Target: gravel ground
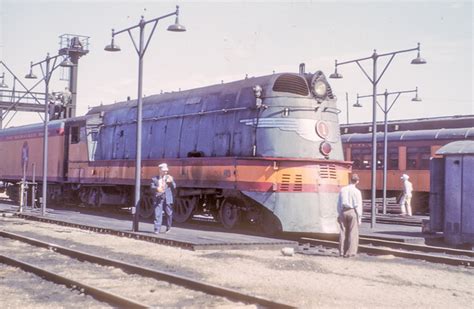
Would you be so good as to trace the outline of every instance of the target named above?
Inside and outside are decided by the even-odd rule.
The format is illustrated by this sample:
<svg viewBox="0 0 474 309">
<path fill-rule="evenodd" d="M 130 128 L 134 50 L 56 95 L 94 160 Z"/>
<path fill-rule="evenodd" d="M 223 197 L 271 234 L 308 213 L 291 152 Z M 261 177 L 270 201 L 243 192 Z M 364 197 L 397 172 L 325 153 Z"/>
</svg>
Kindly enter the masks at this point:
<svg viewBox="0 0 474 309">
<path fill-rule="evenodd" d="M 392 256 L 374 257 L 364 255 L 351 259 L 336 258 L 329 255 L 304 255 L 284 256 L 278 250 L 224 250 L 190 251 L 116 236 L 106 235 L 65 227 L 13 218 L 0 218 L 0 227 L 6 231 L 37 238 L 67 247 L 186 276 L 271 299 L 303 308 L 344 308 L 348 307 L 373 308 L 427 307 L 432 308 L 471 308 L 474 302 L 473 290 L 474 282 L 473 269 L 398 258 Z M 12 308 L 17 307 L 20 295 L 9 296 L 11 288 L 0 279 L 0 298 L 5 306 Z M 35 295 L 31 295 L 28 302 L 21 301 L 22 307 L 36 307 Z M 202 301 L 198 303 L 190 302 L 184 306 L 200 308 L 206 306 Z M 6 249 L 1 246 L 0 253 Z M 55 307 L 59 304 L 51 304 Z"/>
<path fill-rule="evenodd" d="M 9 256 L 13 256 L 23 262 L 32 264 L 48 271 L 103 290 L 134 300 L 152 307 L 166 307 L 179 308 L 192 306 L 203 307 L 207 306 L 216 307 L 231 306 L 235 308 L 244 306 L 243 304 L 232 302 L 227 299 L 210 295 L 171 284 L 167 282 L 132 274 L 128 274 L 120 269 L 77 260 L 45 248 L 38 248 L 18 241 L 0 237 L 0 246 L 6 250 Z M 53 295 L 47 300 L 53 303 L 63 303 L 68 299 L 62 299 L 63 295 Z M 28 286 L 34 289 L 36 283 L 31 282 Z M 19 290 L 24 289 L 24 282 Z"/>
<path fill-rule="evenodd" d="M 3 308 L 70 308 L 74 309 L 103 307 L 105 305 L 97 301 L 91 297 L 83 294 L 76 290 L 72 290 L 64 286 L 55 284 L 44 280 L 30 273 L 24 272 L 16 268 L 0 264 L 0 297 Z"/>
</svg>

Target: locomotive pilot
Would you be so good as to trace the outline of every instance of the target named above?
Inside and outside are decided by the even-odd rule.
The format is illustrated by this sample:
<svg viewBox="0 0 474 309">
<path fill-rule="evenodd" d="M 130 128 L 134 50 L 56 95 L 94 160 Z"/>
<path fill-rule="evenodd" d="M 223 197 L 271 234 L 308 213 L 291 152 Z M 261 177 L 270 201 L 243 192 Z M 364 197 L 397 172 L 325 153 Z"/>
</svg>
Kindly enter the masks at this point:
<svg viewBox="0 0 474 309">
<path fill-rule="evenodd" d="M 153 203 L 155 215 L 154 224 L 154 233 L 160 233 L 161 231 L 162 219 L 164 210 L 167 216 L 166 223 L 166 228 L 165 233 L 168 233 L 170 231 L 172 223 L 173 203 L 173 194 L 172 189 L 176 188 L 176 185 L 172 176 L 168 174 L 169 170 L 166 163 L 161 163 L 163 164 L 158 165 L 159 169 L 159 175 L 152 178 L 151 187 L 153 195 Z"/>
</svg>

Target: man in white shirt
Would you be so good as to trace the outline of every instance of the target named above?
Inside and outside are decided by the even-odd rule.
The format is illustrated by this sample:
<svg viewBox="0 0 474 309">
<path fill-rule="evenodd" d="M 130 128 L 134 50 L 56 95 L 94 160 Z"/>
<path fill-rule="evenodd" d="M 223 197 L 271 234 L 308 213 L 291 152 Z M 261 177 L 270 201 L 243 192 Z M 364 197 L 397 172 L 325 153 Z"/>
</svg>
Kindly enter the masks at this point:
<svg viewBox="0 0 474 309">
<path fill-rule="evenodd" d="M 353 174 L 351 178 L 351 183 L 348 185 L 342 188 L 339 194 L 337 207 L 338 213 L 338 221 L 340 226 L 339 251 L 340 256 L 349 257 L 356 256 L 358 248 L 359 238 L 359 226 L 362 221 L 362 214 L 363 208 L 361 191 L 355 187 L 359 182 L 359 177 L 357 174 Z"/>
<path fill-rule="evenodd" d="M 401 214 L 404 215 L 412 216 L 411 200 L 412 196 L 413 187 L 412 183 L 408 180 L 409 178 L 408 174 L 404 174 L 401 176 L 401 180 L 403 183 L 403 195 L 400 201 Z"/>
</svg>

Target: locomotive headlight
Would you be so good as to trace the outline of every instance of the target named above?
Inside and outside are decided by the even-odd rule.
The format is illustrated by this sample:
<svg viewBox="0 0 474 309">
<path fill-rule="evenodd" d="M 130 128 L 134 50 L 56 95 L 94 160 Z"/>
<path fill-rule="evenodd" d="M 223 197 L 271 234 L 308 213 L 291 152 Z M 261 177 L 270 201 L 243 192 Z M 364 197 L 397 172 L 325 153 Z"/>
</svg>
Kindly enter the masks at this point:
<svg viewBox="0 0 474 309">
<path fill-rule="evenodd" d="M 328 94 L 328 85 L 324 77 L 321 72 L 316 72 L 313 76 L 311 80 L 311 92 L 315 98 L 321 100 L 326 99 L 326 98 Z"/>
<path fill-rule="evenodd" d="M 316 81 L 313 86 L 313 91 L 315 96 L 320 98 L 324 98 L 326 95 L 327 91 L 327 87 L 325 83 L 323 81 L 319 80 L 320 81 Z"/>
</svg>

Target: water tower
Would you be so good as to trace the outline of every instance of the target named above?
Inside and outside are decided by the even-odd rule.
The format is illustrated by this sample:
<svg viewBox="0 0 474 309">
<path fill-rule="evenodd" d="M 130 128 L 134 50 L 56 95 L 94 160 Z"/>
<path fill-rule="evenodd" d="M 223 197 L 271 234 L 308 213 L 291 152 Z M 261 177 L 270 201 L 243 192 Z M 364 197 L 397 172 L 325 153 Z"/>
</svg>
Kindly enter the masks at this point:
<svg viewBox="0 0 474 309">
<path fill-rule="evenodd" d="M 77 95 L 77 84 L 78 72 L 79 66 L 78 66 L 80 57 L 86 55 L 89 51 L 89 37 L 85 36 L 70 34 L 64 34 L 59 37 L 60 39 L 60 44 L 59 55 L 69 55 L 71 62 L 75 65 L 70 68 L 69 83 L 69 89 L 71 96 L 70 104 L 67 104 L 66 107 L 65 118 L 76 117 Z"/>
</svg>

